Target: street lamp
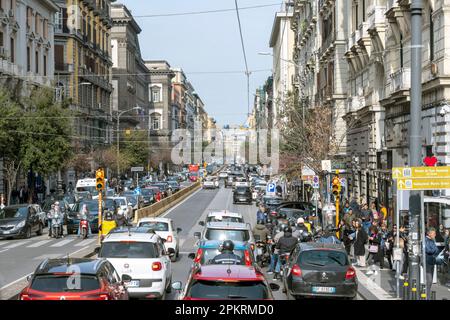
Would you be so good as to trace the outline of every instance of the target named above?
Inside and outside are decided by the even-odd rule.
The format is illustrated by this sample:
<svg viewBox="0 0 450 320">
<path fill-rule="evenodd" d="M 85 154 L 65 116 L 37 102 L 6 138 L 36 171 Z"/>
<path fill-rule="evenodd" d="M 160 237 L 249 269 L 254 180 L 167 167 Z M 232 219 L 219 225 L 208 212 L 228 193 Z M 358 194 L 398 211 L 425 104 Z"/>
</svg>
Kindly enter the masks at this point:
<svg viewBox="0 0 450 320">
<path fill-rule="evenodd" d="M 142 110 L 142 108 L 138 106 L 118 113 L 117 118 L 117 174 L 120 179 L 120 163 L 119 159 L 120 155 L 119 143 L 120 135 L 120 117 L 125 113 L 135 110 Z"/>
</svg>

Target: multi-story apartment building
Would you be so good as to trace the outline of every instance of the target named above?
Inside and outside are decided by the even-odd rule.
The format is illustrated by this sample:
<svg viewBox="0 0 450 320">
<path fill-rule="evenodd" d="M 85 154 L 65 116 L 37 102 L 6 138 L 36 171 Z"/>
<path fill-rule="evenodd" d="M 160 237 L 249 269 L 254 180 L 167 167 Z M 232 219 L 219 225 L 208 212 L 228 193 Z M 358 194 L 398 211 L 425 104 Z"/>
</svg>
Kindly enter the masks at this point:
<svg viewBox="0 0 450 320">
<path fill-rule="evenodd" d="M 112 71 L 113 77 L 112 83 L 114 88 L 112 103 L 113 118 L 115 118 L 121 113 L 120 122 L 121 129 L 131 129 L 136 128 L 145 130 L 149 128 L 149 92 L 148 88 L 149 80 L 149 71 L 142 58 L 140 48 L 138 36 L 141 31 L 141 29 L 126 6 L 122 4 L 113 4 L 111 7 L 111 16 L 113 23 L 111 34 L 112 59 L 113 65 Z"/>
<path fill-rule="evenodd" d="M 53 17 L 58 8 L 52 1 L 48 0 L 0 0 L 0 85 L 9 91 L 18 99 L 29 94 L 31 88 L 38 86 L 53 86 L 54 60 L 54 34 Z M 0 194 L 4 194 L 6 190 L 3 175 L 3 160 L 0 156 Z"/>
<path fill-rule="evenodd" d="M 176 129 L 180 128 L 185 129 L 187 128 L 186 119 L 186 103 L 185 105 L 186 81 L 187 81 L 186 76 L 181 68 L 173 68 L 173 72 L 175 73 L 175 77 L 172 80 L 172 117 L 173 127 Z"/>
<path fill-rule="evenodd" d="M 95 146 L 109 144 L 111 140 L 112 129 L 111 108 L 111 95 L 113 88 L 111 82 L 111 47 L 110 30 L 112 26 L 112 21 L 110 17 L 110 5 L 116 0 L 53 0 L 60 7 L 55 20 L 55 78 L 58 94 L 62 97 L 69 99 L 71 109 L 77 112 L 79 116 L 73 121 L 74 135 L 79 137 L 79 141 L 84 147 L 86 151 L 91 150 Z"/>
</svg>

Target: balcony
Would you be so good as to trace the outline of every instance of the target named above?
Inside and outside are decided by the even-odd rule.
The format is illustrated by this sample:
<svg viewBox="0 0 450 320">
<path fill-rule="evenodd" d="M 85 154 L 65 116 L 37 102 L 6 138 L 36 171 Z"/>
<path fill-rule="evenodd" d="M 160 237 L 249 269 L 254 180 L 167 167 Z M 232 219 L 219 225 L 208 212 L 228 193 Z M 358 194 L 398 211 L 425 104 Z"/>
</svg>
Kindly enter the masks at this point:
<svg viewBox="0 0 450 320">
<path fill-rule="evenodd" d="M 23 71 L 23 69 L 17 65 L 7 60 L 1 59 L 0 60 L 0 73 L 9 75 L 15 77 L 20 77 L 24 76 Z"/>
<path fill-rule="evenodd" d="M 112 91 L 113 88 L 108 79 L 106 79 L 102 76 L 94 73 L 90 71 L 83 67 L 79 67 L 79 76 L 92 83 L 106 90 L 111 91 Z"/>
<path fill-rule="evenodd" d="M 400 91 L 408 90 L 410 89 L 410 85 L 411 73 L 410 68 L 402 68 L 390 75 L 391 81 L 391 85 L 390 89 L 391 93 L 394 93 Z"/>
<path fill-rule="evenodd" d="M 55 63 L 55 72 L 73 72 L 73 66 L 72 64 L 60 63 Z"/>
<path fill-rule="evenodd" d="M 355 43 L 359 43 L 361 41 L 365 42 L 364 41 L 364 40 L 369 39 L 369 35 L 367 31 L 368 27 L 368 22 L 365 22 L 361 23 L 358 29 L 358 30 L 355 31 Z"/>
</svg>

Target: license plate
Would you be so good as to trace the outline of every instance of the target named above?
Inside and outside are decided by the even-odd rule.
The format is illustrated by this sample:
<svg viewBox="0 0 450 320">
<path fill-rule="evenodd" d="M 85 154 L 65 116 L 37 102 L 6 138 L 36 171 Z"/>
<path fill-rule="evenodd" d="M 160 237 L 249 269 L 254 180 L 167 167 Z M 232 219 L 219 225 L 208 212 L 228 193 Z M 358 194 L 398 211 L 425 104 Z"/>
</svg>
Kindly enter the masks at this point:
<svg viewBox="0 0 450 320">
<path fill-rule="evenodd" d="M 248 199 L 242 198 L 240 198 L 240 201 L 246 201 Z"/>
<path fill-rule="evenodd" d="M 10 234 L 12 232 L 10 231 L 3 231 L 3 234 Z"/>
<path fill-rule="evenodd" d="M 334 287 L 312 287 L 312 292 L 315 293 L 334 293 L 336 292 L 336 288 Z"/>
<path fill-rule="evenodd" d="M 125 283 L 127 287 L 139 287 L 140 282 L 138 281 L 140 280 L 133 280 Z"/>
</svg>

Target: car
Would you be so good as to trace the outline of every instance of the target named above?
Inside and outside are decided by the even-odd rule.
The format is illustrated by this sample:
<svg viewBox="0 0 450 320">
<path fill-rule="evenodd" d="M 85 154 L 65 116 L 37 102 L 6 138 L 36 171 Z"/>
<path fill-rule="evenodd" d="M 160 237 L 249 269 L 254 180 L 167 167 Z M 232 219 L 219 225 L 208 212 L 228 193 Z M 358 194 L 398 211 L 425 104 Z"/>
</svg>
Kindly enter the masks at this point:
<svg viewBox="0 0 450 320">
<path fill-rule="evenodd" d="M 166 182 L 158 182 L 156 183 L 152 183 L 151 186 L 159 188 L 164 198 L 168 196 L 169 194 L 168 192 L 169 188 L 169 184 Z"/>
<path fill-rule="evenodd" d="M 155 202 L 157 202 L 164 198 L 164 195 L 160 188 L 156 186 L 146 186 L 145 189 L 153 190 L 152 191 L 154 196 Z"/>
<path fill-rule="evenodd" d="M 197 182 L 200 178 L 200 176 L 199 172 L 190 172 L 189 175 L 189 180 L 192 182 Z"/>
<path fill-rule="evenodd" d="M 44 224 L 36 208 L 36 205 L 20 204 L 22 205 L 15 205 L 7 206 L 0 210 L 0 238 L 30 238 L 34 232 L 39 236 L 43 234 Z"/>
<path fill-rule="evenodd" d="M 179 245 L 179 233 L 182 231 L 180 227 L 175 229 L 174 224 L 172 219 L 155 217 L 156 218 L 143 218 L 138 221 L 137 226 L 140 227 L 144 227 L 152 229 L 164 240 L 164 244 L 166 251 L 170 253 L 175 253 L 171 257 L 171 261 L 175 262 L 179 255 L 180 246 Z"/>
<path fill-rule="evenodd" d="M 241 186 L 237 187 L 236 188 L 233 193 L 233 204 L 240 203 L 245 202 L 243 203 L 252 204 L 253 202 L 251 189 L 248 187 L 239 187 Z"/>
<path fill-rule="evenodd" d="M 314 220 L 319 219 L 317 218 L 321 216 L 322 212 L 322 211 L 319 207 L 317 210 L 317 216 L 316 213 L 316 208 L 312 203 L 303 201 L 286 201 L 288 202 L 283 202 L 276 206 L 271 207 L 270 214 L 273 216 L 278 216 L 279 212 L 282 208 L 290 208 L 297 209 L 301 210 L 305 212 L 305 216 L 309 216 L 312 223 L 313 222 L 319 222 Z"/>
<path fill-rule="evenodd" d="M 238 265 L 203 265 L 200 267 L 194 268 L 190 274 L 185 287 L 183 291 L 181 282 L 174 282 L 172 288 L 178 291 L 178 299 L 184 300 L 274 300 L 272 291 L 279 290 L 280 286 L 273 283 L 269 285 L 262 272 L 252 266 Z"/>
<path fill-rule="evenodd" d="M 88 191 L 76 191 L 75 190 L 74 195 L 76 202 L 80 201 L 85 199 L 88 200 L 92 199 L 92 194 Z"/>
<path fill-rule="evenodd" d="M 222 179 L 226 179 L 228 177 L 228 173 L 225 171 L 223 171 L 219 173 L 219 178 Z"/>
<path fill-rule="evenodd" d="M 152 189 L 142 188 L 141 191 L 141 193 L 143 201 L 143 206 L 148 206 L 154 203 L 155 201 L 155 197 L 154 192 Z"/>
<path fill-rule="evenodd" d="M 153 229 L 146 227 L 141 227 L 123 226 L 119 226 L 121 227 L 116 227 L 110 230 L 109 233 L 132 233 L 130 232 L 137 233 L 155 233 L 154 229 Z"/>
<path fill-rule="evenodd" d="M 121 278 L 119 276 L 115 268 L 107 260 L 103 259 L 67 258 L 61 259 L 47 259 L 40 263 L 32 275 L 28 277 L 28 285 L 22 290 L 18 296 L 19 300 L 128 300 L 128 293 Z M 74 282 L 74 275 L 77 276 Z M 127 280 L 126 276 L 123 280 Z"/>
<path fill-rule="evenodd" d="M 308 217 L 308 214 L 304 210 L 291 208 L 280 208 L 278 212 L 278 213 L 279 214 L 272 217 L 277 218 L 278 216 L 279 215 L 282 214 L 286 215 L 286 219 L 289 221 L 294 223 L 295 225 L 298 218 L 304 218 L 304 219 Z"/>
<path fill-rule="evenodd" d="M 123 196 L 119 197 L 113 197 L 109 199 L 113 199 L 116 203 L 118 207 L 117 213 L 121 213 L 130 219 L 133 217 L 133 207 L 131 202 L 128 202 L 127 197 Z"/>
<path fill-rule="evenodd" d="M 205 189 L 209 189 L 207 188 L 214 189 L 219 188 L 219 183 L 217 179 L 217 178 L 211 176 L 204 178 L 202 188 Z"/>
<path fill-rule="evenodd" d="M 358 283 L 355 270 L 352 266 L 344 247 L 340 245 L 309 242 L 299 244 L 290 257 L 283 271 L 287 273 L 283 278 L 284 289 L 289 297 L 298 299 L 304 297 L 335 297 L 353 299 L 357 296 Z"/>
<path fill-rule="evenodd" d="M 125 233 L 109 233 L 104 239 L 98 251 L 98 257 L 107 259 L 116 269 L 121 277 L 127 276 L 129 280 L 125 282 L 130 297 L 135 298 L 141 298 L 164 299 L 167 293 L 171 292 L 172 267 L 169 254 L 166 251 L 161 237 L 154 233 L 130 232 Z"/>
<path fill-rule="evenodd" d="M 179 191 L 181 187 L 180 186 L 178 182 L 176 181 L 168 181 L 169 186 L 173 193 L 175 193 Z"/>
<path fill-rule="evenodd" d="M 138 204 L 139 198 L 138 196 L 131 196 L 127 195 L 126 198 L 128 203 L 131 204 L 133 211 L 134 212 L 140 208 Z"/>
<path fill-rule="evenodd" d="M 198 248 L 196 253 L 191 253 L 187 256 L 193 260 L 194 266 L 197 264 L 201 265 L 210 264 L 210 260 L 211 260 L 216 256 L 220 254 L 220 249 L 222 245 L 223 241 L 215 240 L 204 240 L 199 243 Z M 241 259 L 243 265 L 252 266 L 255 262 L 255 260 L 251 246 L 249 243 L 240 241 L 233 241 L 234 245 L 234 254 L 238 255 Z"/>
<path fill-rule="evenodd" d="M 225 188 L 232 187 L 234 179 L 232 175 L 228 175 L 228 176 L 225 180 Z"/>
<path fill-rule="evenodd" d="M 79 225 L 80 221 L 80 215 L 84 204 L 86 204 L 90 214 L 89 219 L 89 223 L 92 233 L 98 233 L 98 208 L 99 210 L 98 200 L 82 200 L 75 203 L 74 210 L 67 215 L 67 230 L 68 234 L 74 234 L 78 232 Z"/>
<path fill-rule="evenodd" d="M 113 214 L 117 214 L 118 208 L 118 206 L 116 202 L 111 198 L 107 198 L 103 200 L 104 206 L 104 210 L 107 211 L 111 212 Z"/>
<path fill-rule="evenodd" d="M 251 228 L 250 224 L 246 223 L 226 222 L 207 222 L 203 231 L 204 232 L 195 232 L 194 237 L 200 240 L 218 240 L 222 241 L 227 240 L 247 242 L 254 244 L 255 242 Z"/>
<path fill-rule="evenodd" d="M 206 218 L 206 223 L 211 222 L 237 222 L 244 223 L 244 220 L 242 214 L 228 211 L 229 210 L 223 210 L 221 211 L 215 211 L 208 213 L 207 217 Z M 199 225 L 204 226 L 205 226 L 205 221 L 199 221 Z"/>
<path fill-rule="evenodd" d="M 263 196 L 262 201 L 262 202 L 269 210 L 269 212 L 272 212 L 272 208 L 273 209 L 277 207 L 283 202 L 283 198 L 275 196 Z"/>
<path fill-rule="evenodd" d="M 132 197 L 136 199 L 132 202 L 135 203 L 132 208 L 135 210 L 142 208 L 143 204 L 143 196 L 136 193 L 133 191 L 123 191 L 120 196 L 129 198 Z M 136 209 L 136 205 L 137 203 L 137 207 Z"/>
</svg>

